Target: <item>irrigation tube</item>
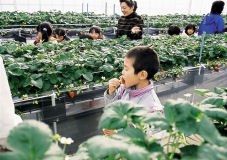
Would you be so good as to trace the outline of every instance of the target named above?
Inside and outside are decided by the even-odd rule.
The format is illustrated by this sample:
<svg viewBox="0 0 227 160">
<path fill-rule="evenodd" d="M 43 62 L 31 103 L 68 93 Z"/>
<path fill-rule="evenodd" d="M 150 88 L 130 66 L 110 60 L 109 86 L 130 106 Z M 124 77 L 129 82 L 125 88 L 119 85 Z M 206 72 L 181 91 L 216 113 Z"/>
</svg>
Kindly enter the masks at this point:
<svg viewBox="0 0 227 160">
<path fill-rule="evenodd" d="M 204 69 L 205 67 L 202 63 L 201 65 L 202 52 L 204 45 L 204 41 L 206 33 L 205 30 L 202 35 L 202 40 L 200 50 L 199 62 L 200 66 L 199 69 L 198 76 L 200 76 L 202 66 Z M 194 84 L 196 84 L 194 88 L 194 90 L 198 88 L 198 84 L 196 83 L 195 82 L 197 80 L 195 77 L 194 81 Z M 193 92 L 192 101 L 192 105 L 194 102 L 195 92 L 194 94 Z"/>
<path fill-rule="evenodd" d="M 204 44 L 204 41 L 206 33 L 205 30 L 202 35 L 202 39 L 200 51 L 199 63 L 201 63 L 202 52 Z"/>
</svg>

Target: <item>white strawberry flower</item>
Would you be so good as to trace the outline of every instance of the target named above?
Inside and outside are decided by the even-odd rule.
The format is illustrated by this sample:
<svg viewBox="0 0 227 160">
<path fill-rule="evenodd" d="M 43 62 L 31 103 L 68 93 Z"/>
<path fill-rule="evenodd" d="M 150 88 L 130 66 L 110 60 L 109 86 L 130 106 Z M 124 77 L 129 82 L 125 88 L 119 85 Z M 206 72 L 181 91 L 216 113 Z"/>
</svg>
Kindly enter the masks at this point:
<svg viewBox="0 0 227 160">
<path fill-rule="evenodd" d="M 74 142 L 71 138 L 61 137 L 60 139 L 60 143 L 65 144 L 70 144 Z"/>
</svg>

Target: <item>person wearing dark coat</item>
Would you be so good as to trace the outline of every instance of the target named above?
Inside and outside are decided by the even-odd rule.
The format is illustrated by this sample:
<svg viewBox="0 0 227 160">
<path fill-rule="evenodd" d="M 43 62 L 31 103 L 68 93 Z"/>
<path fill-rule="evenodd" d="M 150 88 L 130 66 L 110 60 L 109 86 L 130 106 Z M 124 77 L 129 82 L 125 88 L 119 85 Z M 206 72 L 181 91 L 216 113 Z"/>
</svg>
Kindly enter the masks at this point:
<svg viewBox="0 0 227 160">
<path fill-rule="evenodd" d="M 127 35 L 128 38 L 133 40 L 138 39 L 142 39 L 143 27 L 144 23 L 142 18 L 136 12 L 137 7 L 137 3 L 136 1 L 128 0 L 120 0 L 121 10 L 123 14 L 118 21 L 117 31 L 116 36 L 116 38 L 119 38 L 123 36 L 123 35 Z"/>
</svg>

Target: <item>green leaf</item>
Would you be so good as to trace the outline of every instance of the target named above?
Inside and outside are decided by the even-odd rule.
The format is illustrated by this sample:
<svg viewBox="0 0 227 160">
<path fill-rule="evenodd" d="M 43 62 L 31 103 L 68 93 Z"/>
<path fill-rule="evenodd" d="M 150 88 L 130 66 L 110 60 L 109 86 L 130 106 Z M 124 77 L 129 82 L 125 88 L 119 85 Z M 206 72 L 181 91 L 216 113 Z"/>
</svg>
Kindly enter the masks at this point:
<svg viewBox="0 0 227 160">
<path fill-rule="evenodd" d="M 14 76 L 20 76 L 24 73 L 23 72 L 20 68 L 18 64 L 12 64 L 7 67 L 9 68 L 7 68 L 9 73 Z"/>
<path fill-rule="evenodd" d="M 218 138 L 220 137 L 220 133 L 219 133 L 214 125 L 210 119 L 205 115 L 204 115 L 201 120 L 200 122 L 200 126 L 198 130 L 199 135 L 203 137 L 204 139 L 210 143 L 215 144 L 219 144 L 219 142 Z"/>
<path fill-rule="evenodd" d="M 223 98 L 219 97 L 209 97 L 207 98 L 200 103 L 203 104 L 209 104 L 214 105 L 218 108 L 222 107 L 223 105 Z"/>
<path fill-rule="evenodd" d="M 126 158 L 132 160 L 143 160 L 148 158 L 149 154 L 149 152 L 144 148 L 139 146 L 132 143 L 130 144 L 124 141 L 124 137 L 123 136 L 121 140 L 117 139 L 113 139 L 109 137 L 103 136 L 97 136 L 90 139 L 86 142 L 88 150 L 89 155 L 94 159 L 99 159 L 106 158 L 112 155 L 121 154 Z M 99 151 L 101 150 L 102 152 Z"/>
<path fill-rule="evenodd" d="M 48 91 L 50 89 L 51 85 L 49 81 L 44 81 L 43 85 L 43 89 L 44 91 Z"/>
<path fill-rule="evenodd" d="M 10 158 L 17 156 L 19 157 L 14 159 L 34 160 L 43 159 L 46 152 L 49 148 L 51 146 L 52 140 L 52 132 L 49 127 L 45 124 L 37 121 L 31 120 L 27 121 L 25 121 L 21 123 L 11 131 L 7 139 L 7 142 L 13 150 L 12 154 L 11 152 L 9 156 Z M 5 156 L 4 155 L 0 155 L 0 159 L 3 160 L 8 158 L 1 158 Z"/>
<path fill-rule="evenodd" d="M 43 160 L 65 160 L 64 156 L 65 158 L 65 156 L 63 152 L 60 148 L 56 143 L 52 143 L 48 150 L 45 154 L 45 156 Z"/>
<path fill-rule="evenodd" d="M 179 131 L 183 132 L 186 136 L 189 136 L 196 133 L 199 127 L 199 124 L 195 118 L 192 118 L 190 117 L 188 118 L 183 121 L 176 122 L 176 127 Z"/>
<path fill-rule="evenodd" d="M 56 67 L 57 71 L 59 71 L 63 70 L 64 66 L 63 68 L 63 65 L 57 65 Z"/>
<path fill-rule="evenodd" d="M 209 144 L 203 144 L 200 146 L 187 146 L 181 149 L 182 155 L 182 160 L 215 160 L 222 160 L 226 159 L 227 155 L 227 153 L 226 148 L 225 148 L 221 146 L 214 145 L 207 143 Z"/>
<path fill-rule="evenodd" d="M 91 72 L 87 72 L 84 74 L 82 74 L 84 78 L 88 81 L 92 81 L 93 79 L 93 74 Z"/>
<path fill-rule="evenodd" d="M 43 74 L 33 74 L 32 76 L 31 74 L 31 79 L 35 80 L 43 76 L 41 75 Z"/>
<path fill-rule="evenodd" d="M 193 160 L 197 160 L 198 150 L 199 152 L 199 146 L 193 145 L 190 145 L 180 148 L 181 154 L 183 160 L 190 160 L 188 159 Z"/>
<path fill-rule="evenodd" d="M 108 64 L 109 65 L 103 65 L 103 70 L 107 72 L 112 72 L 114 70 L 113 66 Z"/>
<path fill-rule="evenodd" d="M 74 77 L 76 80 L 81 77 L 82 73 L 82 71 L 81 70 L 77 70 L 74 74 Z"/>
<path fill-rule="evenodd" d="M 201 96 L 205 96 L 206 92 L 207 93 L 212 91 L 205 89 L 195 89 L 194 92 L 195 93 Z"/>
<path fill-rule="evenodd" d="M 201 108 L 206 115 L 211 118 L 215 120 L 219 120 L 217 121 L 222 120 L 227 120 L 227 111 L 223 109 L 215 108 L 202 108 L 201 106 Z"/>
<path fill-rule="evenodd" d="M 143 123 L 148 123 L 148 124 L 153 126 L 158 129 L 165 130 L 169 130 L 171 128 L 171 124 L 168 121 L 164 116 L 162 113 L 158 112 L 154 112 L 154 113 L 147 114 L 146 118 L 143 121 Z"/>
<path fill-rule="evenodd" d="M 129 120 L 131 124 L 132 118 L 133 116 L 138 115 L 138 111 L 141 110 L 143 110 L 144 107 L 137 105 L 133 105 L 135 104 L 128 102 L 119 101 L 112 103 L 104 108 L 104 112 L 100 120 L 99 125 L 99 129 L 105 128 L 106 129 L 113 129 L 126 128 L 128 124 Z"/>
<path fill-rule="evenodd" d="M 220 95 L 224 93 L 225 93 L 224 89 L 220 89 L 222 88 L 215 87 L 214 90 L 214 92 Z"/>
<path fill-rule="evenodd" d="M 196 118 L 201 112 L 200 110 L 194 107 L 187 101 L 180 99 L 176 100 L 167 100 L 167 101 L 164 106 L 164 111 L 166 118 L 169 122 L 180 122 L 186 120 L 188 118 Z"/>
<path fill-rule="evenodd" d="M 40 89 L 42 89 L 43 85 L 43 83 L 42 78 L 35 80 L 31 80 L 31 83 L 35 86 Z"/>
<path fill-rule="evenodd" d="M 135 139 L 137 139 L 144 140 L 145 136 L 144 134 L 140 129 L 136 128 L 126 128 L 121 131 L 117 133 L 117 135 L 124 136 L 128 138 Z"/>
</svg>

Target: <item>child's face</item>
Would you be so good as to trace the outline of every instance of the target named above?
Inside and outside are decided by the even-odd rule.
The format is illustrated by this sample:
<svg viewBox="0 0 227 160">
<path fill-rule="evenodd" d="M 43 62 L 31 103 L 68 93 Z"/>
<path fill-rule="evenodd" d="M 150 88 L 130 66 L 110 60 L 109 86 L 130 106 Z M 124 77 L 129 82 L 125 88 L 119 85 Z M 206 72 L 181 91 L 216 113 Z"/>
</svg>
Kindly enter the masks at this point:
<svg viewBox="0 0 227 160">
<path fill-rule="evenodd" d="M 97 40 L 99 38 L 100 34 L 95 32 L 94 29 L 90 34 L 90 36 L 94 39 L 92 40 Z"/>
<path fill-rule="evenodd" d="M 134 58 L 129 58 L 125 57 L 124 62 L 124 68 L 122 72 L 122 77 L 124 78 L 125 82 L 125 87 L 128 88 L 134 86 L 135 86 L 139 83 L 140 79 L 139 78 L 139 74 L 135 74 L 133 65 L 135 60 Z"/>
<path fill-rule="evenodd" d="M 187 31 L 188 35 L 192 35 L 194 31 L 193 29 L 188 29 Z"/>
<path fill-rule="evenodd" d="M 39 42 L 40 42 L 41 39 L 42 41 L 42 33 L 40 32 L 38 32 L 38 34 L 36 38 L 36 41 Z"/>
<path fill-rule="evenodd" d="M 63 36 L 60 36 L 56 34 L 56 36 L 57 42 L 61 42 L 64 38 Z"/>
</svg>

